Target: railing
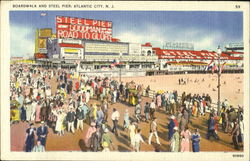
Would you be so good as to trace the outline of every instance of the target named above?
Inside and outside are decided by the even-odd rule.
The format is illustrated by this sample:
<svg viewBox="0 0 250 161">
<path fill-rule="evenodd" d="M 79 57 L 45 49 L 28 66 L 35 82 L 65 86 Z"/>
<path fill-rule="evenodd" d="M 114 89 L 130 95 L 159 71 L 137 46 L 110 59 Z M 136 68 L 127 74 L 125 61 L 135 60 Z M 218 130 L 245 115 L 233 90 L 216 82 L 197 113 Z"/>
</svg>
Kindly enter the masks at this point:
<svg viewBox="0 0 250 161">
<path fill-rule="evenodd" d="M 148 94 L 147 96 L 146 91 L 147 90 L 143 89 L 143 93 L 141 94 L 145 97 L 148 97 L 152 99 L 156 99 L 155 98 L 157 92 L 153 90 L 149 90 Z M 217 110 L 217 104 L 215 103 L 211 103 L 212 110 L 213 108 L 216 112 Z M 178 100 L 181 100 L 181 96 L 178 96 Z M 208 112 L 211 110 L 206 110 Z"/>
<path fill-rule="evenodd" d="M 115 59 L 121 59 L 121 61 L 144 61 L 142 62 L 147 61 L 147 62 L 151 61 L 155 61 L 154 62 L 158 61 L 158 57 L 156 56 L 136 56 L 128 55 L 130 56 L 124 55 L 120 58 L 120 56 L 118 55 L 104 55 L 100 57 L 100 55 L 95 55 L 97 56 L 91 55 L 85 55 L 85 59 L 88 61 L 106 61 L 111 62 Z"/>
</svg>

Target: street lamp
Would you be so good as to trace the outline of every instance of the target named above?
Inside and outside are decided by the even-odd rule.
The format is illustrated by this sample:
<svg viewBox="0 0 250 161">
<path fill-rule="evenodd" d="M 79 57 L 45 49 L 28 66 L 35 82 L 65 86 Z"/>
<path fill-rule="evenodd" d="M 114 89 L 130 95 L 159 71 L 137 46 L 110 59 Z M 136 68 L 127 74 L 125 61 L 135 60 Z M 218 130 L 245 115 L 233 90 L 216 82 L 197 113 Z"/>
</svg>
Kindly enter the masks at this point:
<svg viewBox="0 0 250 161">
<path fill-rule="evenodd" d="M 221 87 L 220 80 L 221 75 L 220 68 L 221 68 L 220 63 L 220 57 L 222 52 L 220 48 L 220 47 L 219 45 L 217 50 L 218 60 L 218 74 L 217 72 L 218 76 L 218 87 L 217 85 L 218 89 L 218 98 L 217 113 L 219 117 L 220 113 L 220 104 L 221 106 L 220 97 L 220 85 Z"/>
</svg>

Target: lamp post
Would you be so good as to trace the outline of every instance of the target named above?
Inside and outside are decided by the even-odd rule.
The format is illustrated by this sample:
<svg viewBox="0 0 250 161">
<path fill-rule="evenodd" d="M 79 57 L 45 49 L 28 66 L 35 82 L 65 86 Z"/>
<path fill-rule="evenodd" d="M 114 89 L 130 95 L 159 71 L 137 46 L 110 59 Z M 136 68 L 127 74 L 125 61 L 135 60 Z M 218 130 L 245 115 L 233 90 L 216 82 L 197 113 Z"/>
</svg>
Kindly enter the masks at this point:
<svg viewBox="0 0 250 161">
<path fill-rule="evenodd" d="M 218 89 L 218 98 L 217 113 L 219 117 L 220 113 L 220 104 L 221 106 L 220 97 L 220 85 L 221 87 L 220 80 L 221 75 L 220 68 L 221 68 L 220 63 L 220 57 L 222 52 L 220 48 L 220 47 L 219 45 L 217 50 L 218 60 L 218 74 L 217 72 L 218 76 L 218 87 L 217 85 Z"/>
</svg>

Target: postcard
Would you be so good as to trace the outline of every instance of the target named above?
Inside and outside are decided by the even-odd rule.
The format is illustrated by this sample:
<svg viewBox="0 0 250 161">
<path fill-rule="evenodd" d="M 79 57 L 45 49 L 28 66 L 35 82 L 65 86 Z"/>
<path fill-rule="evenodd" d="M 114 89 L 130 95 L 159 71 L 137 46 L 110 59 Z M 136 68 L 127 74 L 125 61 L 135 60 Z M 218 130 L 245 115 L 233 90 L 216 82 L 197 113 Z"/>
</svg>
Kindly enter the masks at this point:
<svg viewBox="0 0 250 161">
<path fill-rule="evenodd" d="M 115 1 L 4 1 L 1 6 L 1 159 L 7 160 L 141 160 L 249 160 L 249 36 L 249 3 L 241 2 L 211 2 Z"/>
</svg>

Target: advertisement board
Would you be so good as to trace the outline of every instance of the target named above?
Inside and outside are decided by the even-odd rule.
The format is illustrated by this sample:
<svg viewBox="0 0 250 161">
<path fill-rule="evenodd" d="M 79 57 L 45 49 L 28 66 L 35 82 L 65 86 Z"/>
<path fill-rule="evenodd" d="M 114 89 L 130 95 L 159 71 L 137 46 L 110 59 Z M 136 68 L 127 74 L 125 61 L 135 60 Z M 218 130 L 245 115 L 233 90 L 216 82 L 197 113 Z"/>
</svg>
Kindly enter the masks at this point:
<svg viewBox="0 0 250 161">
<path fill-rule="evenodd" d="M 38 48 L 46 48 L 46 39 L 40 38 L 38 40 Z"/>
<path fill-rule="evenodd" d="M 89 43 L 85 43 L 85 53 L 113 53 L 117 54 L 122 53 L 128 53 L 128 44 L 109 43 L 91 43 L 87 42 Z"/>
<path fill-rule="evenodd" d="M 65 53 L 78 53 L 79 50 L 77 49 L 64 49 Z"/>
<path fill-rule="evenodd" d="M 52 28 L 42 28 L 44 29 L 40 29 L 39 32 L 39 37 L 48 38 L 46 37 L 51 37 L 52 35 Z"/>
<path fill-rule="evenodd" d="M 70 38 L 77 39 L 94 40 L 111 41 L 112 39 L 112 22 L 108 21 L 96 20 L 80 18 L 67 17 L 61 16 L 57 16 L 56 19 L 56 32 L 57 38 Z"/>
</svg>

